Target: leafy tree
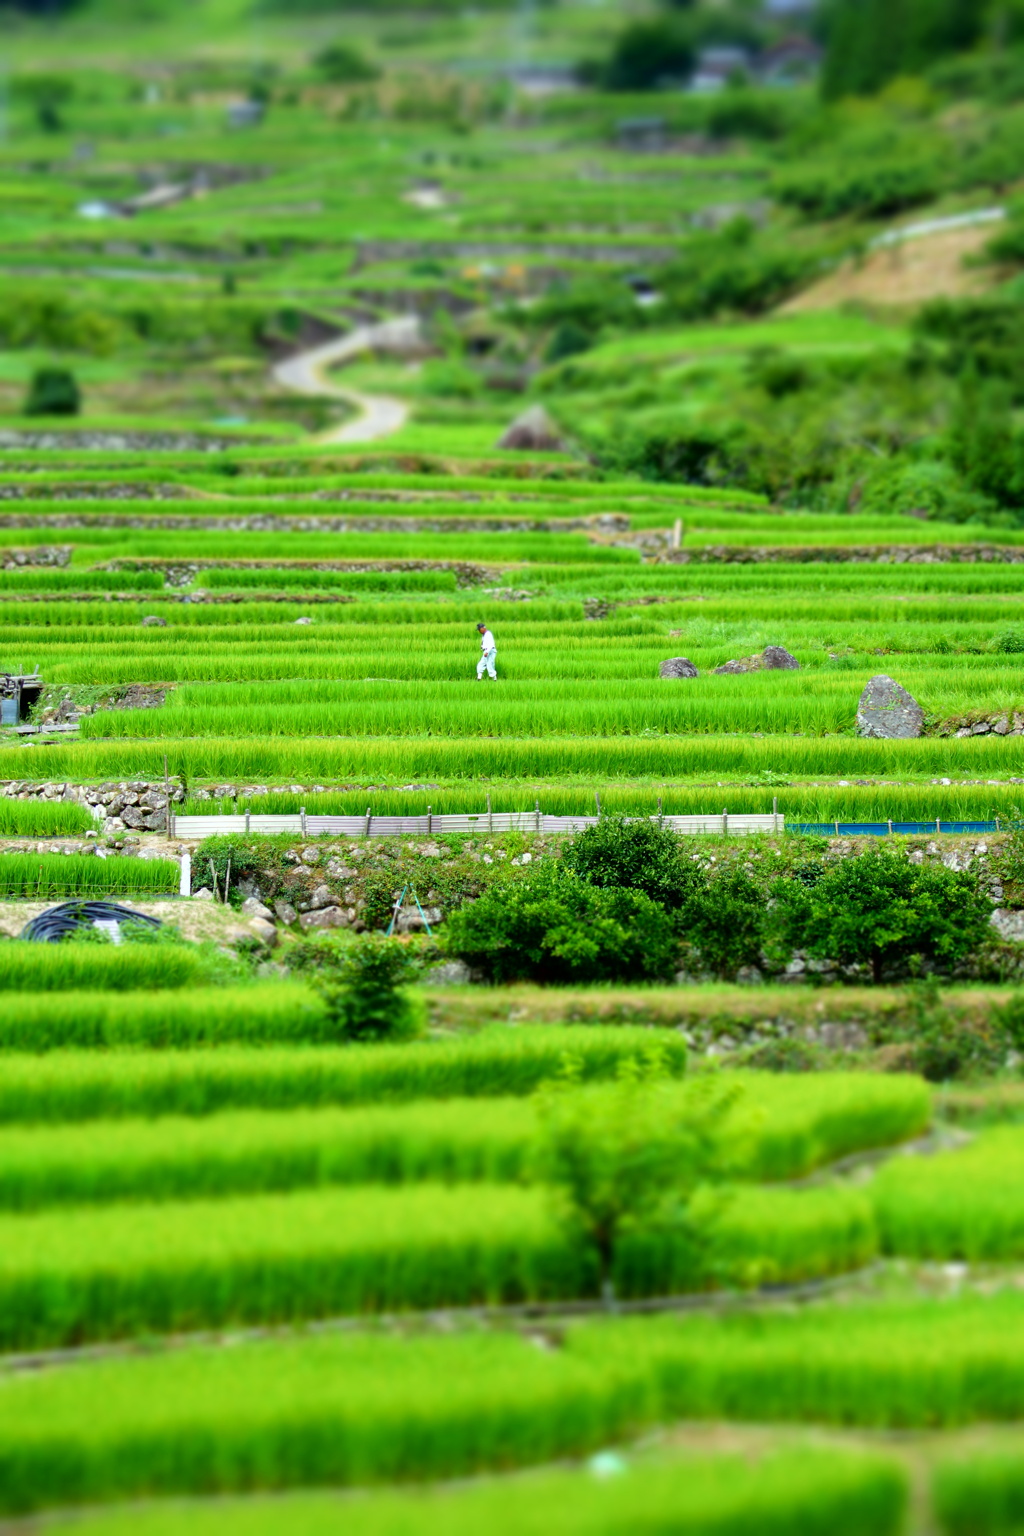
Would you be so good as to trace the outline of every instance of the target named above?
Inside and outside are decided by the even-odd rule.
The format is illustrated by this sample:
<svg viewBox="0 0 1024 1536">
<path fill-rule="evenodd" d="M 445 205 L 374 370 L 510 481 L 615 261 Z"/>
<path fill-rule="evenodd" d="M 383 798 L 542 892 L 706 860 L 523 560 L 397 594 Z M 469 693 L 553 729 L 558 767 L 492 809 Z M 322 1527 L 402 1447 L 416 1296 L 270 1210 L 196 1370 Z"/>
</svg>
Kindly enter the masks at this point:
<svg viewBox="0 0 1024 1536">
<path fill-rule="evenodd" d="M 648 896 L 637 890 L 595 887 L 567 869 L 550 864 L 528 878 L 494 886 L 478 899 L 455 912 L 446 927 L 445 948 L 497 983 L 529 979 L 554 984 L 670 979 L 677 965 L 678 942 L 672 918 Z"/>
<path fill-rule="evenodd" d="M 688 901 L 682 915 L 682 925 L 687 944 L 699 953 L 701 964 L 722 978 L 731 977 L 742 966 L 756 964 L 760 956 L 765 928 L 767 905 L 764 893 L 743 869 L 730 869 L 722 872 L 695 891 Z"/>
<path fill-rule="evenodd" d="M 562 854 L 562 865 L 588 883 L 601 888 L 628 888 L 640 892 L 668 910 L 679 910 L 704 880 L 703 871 L 684 853 L 682 841 L 673 831 L 656 822 L 647 820 L 628 820 L 622 817 L 604 817 L 575 837 Z"/>
<path fill-rule="evenodd" d="M 666 78 L 688 76 L 694 67 L 695 52 L 690 29 L 673 18 L 631 22 L 619 35 L 603 72 L 603 84 L 612 91 L 652 91 Z"/>
<path fill-rule="evenodd" d="M 545 364 L 552 365 L 587 351 L 593 346 L 594 339 L 592 334 L 575 320 L 566 319 L 559 324 L 549 340 L 544 356 Z"/>
<path fill-rule="evenodd" d="M 74 373 L 65 367 L 51 365 L 40 367 L 35 371 L 23 409 L 24 415 L 37 416 L 58 416 L 77 415 L 81 408 L 81 395 Z"/>
<path fill-rule="evenodd" d="M 327 1003 L 329 1017 L 341 1039 L 366 1041 L 410 1039 L 421 1033 L 424 1025 L 424 1011 L 421 1001 L 403 989 L 414 973 L 413 963 L 404 943 L 378 934 L 361 935 L 341 956 L 338 963 L 313 980 Z"/>
<path fill-rule="evenodd" d="M 826 99 L 874 93 L 895 76 L 918 74 L 939 57 L 971 48 L 980 38 L 987 23 L 986 7 L 977 0 L 831 0 L 825 9 L 826 55 L 822 76 L 822 91 Z"/>
<path fill-rule="evenodd" d="M 343 84 L 369 82 L 378 79 L 381 71 L 353 47 L 341 41 L 336 41 L 319 52 L 313 60 L 314 66 L 323 79 L 333 84 Z"/>
<path fill-rule="evenodd" d="M 559 1079 L 541 1089 L 538 1098 L 541 1128 L 536 1153 L 536 1173 L 555 1193 L 557 1214 L 573 1241 L 585 1243 L 596 1256 L 604 1299 L 610 1306 L 614 1300 L 614 1271 L 622 1239 L 631 1233 L 661 1229 L 696 1247 L 687 1207 L 699 1183 L 715 1170 L 719 1154 L 721 1121 L 736 1098 L 736 1090 L 705 1079 L 684 1096 L 667 1080 L 661 1058 L 655 1050 L 644 1062 L 624 1061 L 614 1084 L 580 1088 L 580 1063 L 568 1059 Z"/>
<path fill-rule="evenodd" d="M 928 960 L 952 966 L 978 946 L 988 933 L 991 905 L 972 873 L 952 871 L 941 864 L 912 864 L 901 849 L 880 848 L 833 865 L 808 892 L 801 911 L 793 908 L 792 936 L 814 955 L 848 964 L 870 964 L 874 983 L 880 984 L 887 967 L 912 965 Z"/>
</svg>

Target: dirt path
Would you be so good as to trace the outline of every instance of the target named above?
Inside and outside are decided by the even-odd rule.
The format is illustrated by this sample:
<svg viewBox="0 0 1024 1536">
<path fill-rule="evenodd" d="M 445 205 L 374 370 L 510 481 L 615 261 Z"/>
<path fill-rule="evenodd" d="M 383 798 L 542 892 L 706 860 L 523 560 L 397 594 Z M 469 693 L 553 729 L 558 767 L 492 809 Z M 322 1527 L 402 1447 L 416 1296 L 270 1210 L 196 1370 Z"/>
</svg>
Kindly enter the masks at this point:
<svg viewBox="0 0 1024 1536">
<path fill-rule="evenodd" d="M 320 396 L 344 401 L 356 410 L 357 417 L 319 435 L 317 441 L 326 444 L 354 444 L 372 442 L 397 432 L 409 420 L 409 405 L 398 397 L 366 394 L 345 386 L 329 376 L 328 370 L 371 351 L 401 353 L 413 347 L 420 338 L 418 317 L 402 317 L 377 324 L 359 327 L 346 335 L 279 362 L 272 370 L 276 382 L 286 388 L 308 396 Z"/>
</svg>

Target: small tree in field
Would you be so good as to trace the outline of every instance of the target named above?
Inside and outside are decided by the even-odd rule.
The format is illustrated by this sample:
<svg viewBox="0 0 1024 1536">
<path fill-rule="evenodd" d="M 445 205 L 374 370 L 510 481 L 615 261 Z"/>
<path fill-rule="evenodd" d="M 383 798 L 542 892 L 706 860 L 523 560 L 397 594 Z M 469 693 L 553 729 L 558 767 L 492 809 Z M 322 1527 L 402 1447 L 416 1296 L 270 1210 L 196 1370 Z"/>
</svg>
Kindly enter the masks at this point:
<svg viewBox="0 0 1024 1536">
<path fill-rule="evenodd" d="M 338 964 L 314 979 L 327 1004 L 329 1016 L 341 1039 L 362 1041 L 408 1039 L 422 1032 L 425 1013 L 421 1001 L 402 988 L 413 976 L 413 964 L 402 942 L 374 934 L 361 937 L 347 951 Z"/>
<path fill-rule="evenodd" d="M 734 1101 L 737 1090 L 704 1081 L 684 1096 L 666 1076 L 662 1056 L 653 1051 L 646 1061 L 623 1061 L 614 1084 L 580 1087 L 580 1064 L 567 1058 L 560 1077 L 540 1090 L 538 1097 L 541 1125 L 536 1162 L 537 1175 L 555 1191 L 557 1215 L 572 1240 L 587 1243 L 597 1258 L 603 1296 L 610 1306 L 614 1301 L 613 1273 L 621 1239 L 629 1233 L 669 1226 L 680 1233 L 687 1227 L 687 1207 L 698 1185 L 716 1165 L 719 1153 L 718 1133 L 723 1115 Z"/>
<path fill-rule="evenodd" d="M 989 929 L 991 905 L 970 873 L 953 871 L 940 864 L 912 864 L 900 849 L 878 849 L 832 866 L 810 892 L 802 922 L 804 943 L 812 954 L 847 964 L 869 963 L 874 983 L 880 985 L 886 967 L 930 960 L 950 965 L 965 957 L 982 942 Z"/>
<path fill-rule="evenodd" d="M 591 885 L 603 888 L 627 888 L 637 890 L 668 910 L 680 909 L 690 896 L 705 883 L 703 872 L 683 851 L 681 839 L 670 829 L 650 820 L 627 820 L 622 817 L 602 817 L 596 824 L 586 829 L 569 843 L 562 856 L 562 865 Z"/>
</svg>

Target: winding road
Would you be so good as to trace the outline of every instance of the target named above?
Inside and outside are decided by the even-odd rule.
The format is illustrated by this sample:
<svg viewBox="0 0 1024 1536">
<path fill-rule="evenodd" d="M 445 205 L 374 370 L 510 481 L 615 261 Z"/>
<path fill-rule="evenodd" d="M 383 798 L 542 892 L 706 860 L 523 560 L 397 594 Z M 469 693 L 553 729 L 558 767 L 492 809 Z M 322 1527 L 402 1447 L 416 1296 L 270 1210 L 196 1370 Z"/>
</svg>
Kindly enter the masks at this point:
<svg viewBox="0 0 1024 1536">
<path fill-rule="evenodd" d="M 417 316 L 407 316 L 357 328 L 350 333 L 276 363 L 272 371 L 275 381 L 283 387 L 308 396 L 320 396 L 343 401 L 356 409 L 356 417 L 318 435 L 316 441 L 325 444 L 355 444 L 372 442 L 394 434 L 406 424 L 410 413 L 407 403 L 394 396 L 365 394 L 337 382 L 329 375 L 328 370 L 370 352 L 378 351 L 402 354 L 416 346 L 420 339 L 420 322 Z"/>
</svg>

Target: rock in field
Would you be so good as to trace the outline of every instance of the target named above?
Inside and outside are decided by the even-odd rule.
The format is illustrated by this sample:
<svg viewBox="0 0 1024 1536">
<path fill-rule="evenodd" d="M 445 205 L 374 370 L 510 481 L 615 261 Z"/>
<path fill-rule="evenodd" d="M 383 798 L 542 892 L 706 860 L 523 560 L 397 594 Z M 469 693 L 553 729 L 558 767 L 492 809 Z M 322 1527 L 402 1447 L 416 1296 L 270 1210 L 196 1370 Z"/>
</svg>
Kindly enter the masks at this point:
<svg viewBox="0 0 1024 1536">
<path fill-rule="evenodd" d="M 762 653 L 763 665 L 765 669 L 775 670 L 779 669 L 788 670 L 800 670 L 800 663 L 788 650 L 780 646 L 767 646 Z"/>
<path fill-rule="evenodd" d="M 661 662 L 659 666 L 659 676 L 664 679 L 689 678 L 695 678 L 699 676 L 698 668 L 687 658 L 671 658 Z"/>
<path fill-rule="evenodd" d="M 857 719 L 858 734 L 862 737 L 884 739 L 909 739 L 921 737 L 925 713 L 912 695 L 890 677 L 883 674 L 872 678 L 865 687 L 858 706 Z"/>
<path fill-rule="evenodd" d="M 257 918 L 267 922 L 272 922 L 275 914 L 254 896 L 249 896 L 242 904 L 240 910 L 242 915 L 253 919 Z"/>
<path fill-rule="evenodd" d="M 142 627 L 167 627 L 167 620 L 161 616 L 149 615 L 142 618 L 141 623 Z"/>
<path fill-rule="evenodd" d="M 534 451 L 564 451 L 566 446 L 555 423 L 542 405 L 536 405 L 529 408 L 514 420 L 496 445 L 500 449 L 508 449 Z"/>
</svg>

